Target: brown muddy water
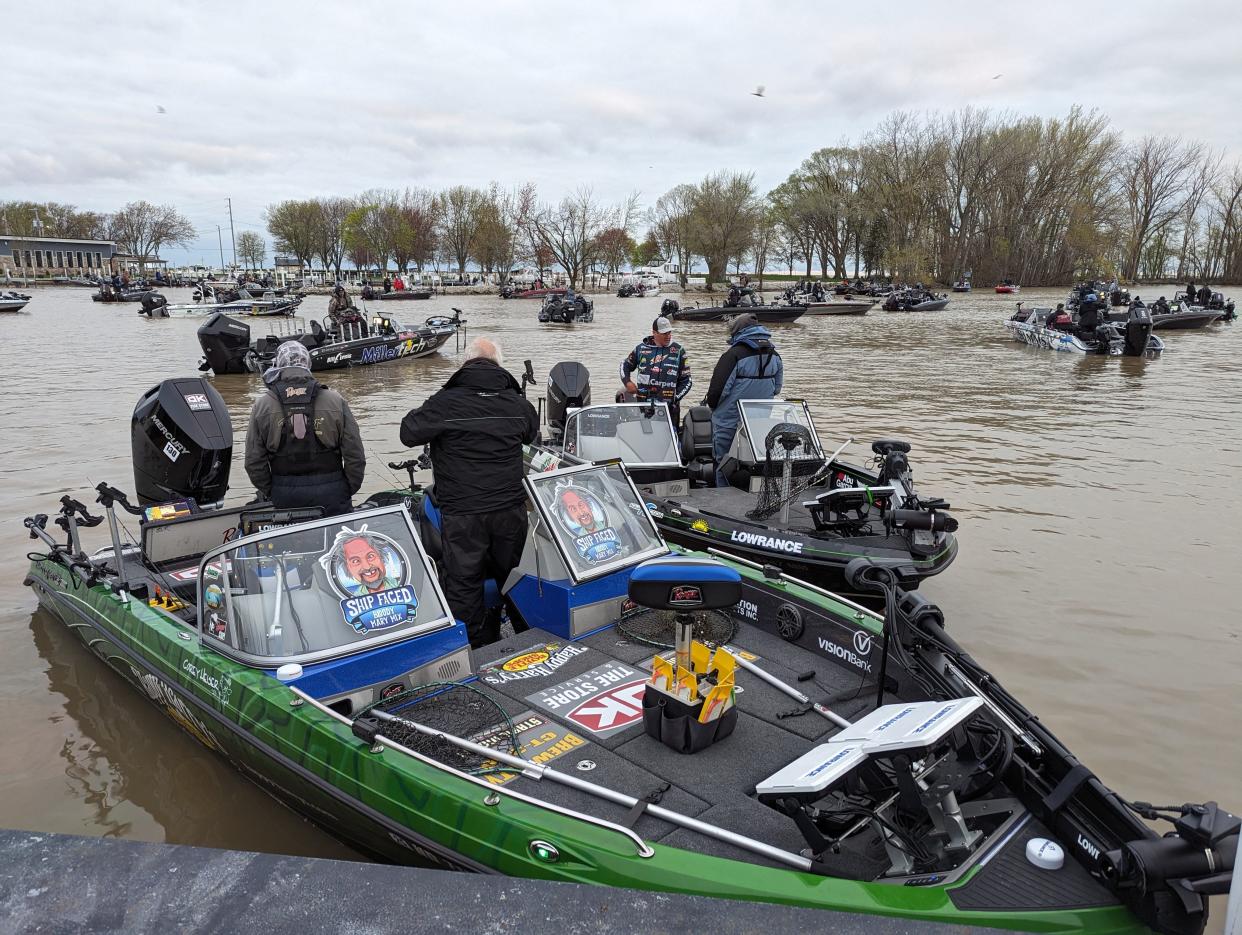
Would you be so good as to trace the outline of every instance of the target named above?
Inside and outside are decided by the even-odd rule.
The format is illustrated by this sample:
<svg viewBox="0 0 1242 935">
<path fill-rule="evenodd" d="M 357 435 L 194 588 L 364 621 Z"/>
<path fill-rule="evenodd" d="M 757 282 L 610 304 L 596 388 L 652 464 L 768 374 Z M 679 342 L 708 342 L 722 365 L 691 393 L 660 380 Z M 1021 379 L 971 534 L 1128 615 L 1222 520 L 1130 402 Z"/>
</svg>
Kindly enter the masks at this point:
<svg viewBox="0 0 1242 935">
<path fill-rule="evenodd" d="M 1164 334 L 1168 349 L 1161 359 L 1087 358 L 1013 344 L 1001 324 L 1017 298 L 982 292 L 955 297 L 943 313 L 810 318 L 772 330 L 786 365 L 786 394 L 809 399 L 825 444 L 857 438 L 846 454 L 865 461 L 871 437 L 907 438 L 921 494 L 947 497 L 961 523 L 957 563 L 923 589 L 945 612 L 952 633 L 1102 778 L 1130 798 L 1175 802 L 1216 798 L 1235 809 L 1242 805 L 1240 561 L 1242 557 L 1242 416 L 1242 325 Z M 95 305 L 86 289 L 40 289 L 24 313 L 0 315 L 0 609 L 0 826 L 319 856 L 349 856 L 353 853 L 278 804 L 203 748 L 84 650 L 21 586 L 30 547 L 21 518 L 53 510 L 63 492 L 93 504 L 91 488 L 102 480 L 132 491 L 128 418 L 138 397 L 160 379 L 197 372 L 196 320 L 144 320 L 131 304 Z M 596 398 L 609 398 L 617 385 L 617 363 L 648 330 L 662 300 L 596 297 L 596 323 L 556 331 L 537 324 L 535 302 L 466 296 L 400 304 L 413 320 L 461 305 L 472 333 L 497 337 L 515 374 L 529 357 L 541 379 L 557 360 L 582 359 L 592 371 Z M 451 345 L 431 358 L 324 375 L 350 400 L 371 458 L 364 492 L 395 485 L 383 462 L 406 457 L 397 437 L 398 420 L 450 376 L 461 358 Z M 231 376 L 214 380 L 230 408 L 236 433 L 231 502 L 252 496 L 240 461 L 247 413 L 260 385 L 256 377 Z M 699 399 L 724 344 L 721 325 L 685 325 L 675 335 L 690 351 Z M 1065 290 L 1039 290 L 1020 296 L 1030 304 L 1056 303 Z M 304 313 L 322 316 L 327 299 L 311 297 Z M 171 290 L 170 302 L 189 301 L 188 290 Z"/>
</svg>

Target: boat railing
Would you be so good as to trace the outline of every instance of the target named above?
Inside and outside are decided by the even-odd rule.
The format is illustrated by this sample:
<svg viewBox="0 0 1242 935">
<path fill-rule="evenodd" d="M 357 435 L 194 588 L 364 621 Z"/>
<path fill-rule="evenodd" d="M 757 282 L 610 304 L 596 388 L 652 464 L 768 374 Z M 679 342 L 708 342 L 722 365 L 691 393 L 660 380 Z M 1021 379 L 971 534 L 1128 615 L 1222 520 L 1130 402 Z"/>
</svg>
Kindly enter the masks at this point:
<svg viewBox="0 0 1242 935">
<path fill-rule="evenodd" d="M 654 851 L 637 833 L 625 826 L 490 783 L 480 777 L 472 775 L 440 761 L 410 749 L 382 734 L 375 739 L 383 746 L 486 790 L 489 796 L 493 794 L 501 795 L 617 832 L 632 841 L 639 856 L 644 858 L 654 856 Z M 301 700 L 352 730 L 354 722 L 296 687 L 290 686 L 292 692 Z M 488 748 L 486 756 L 499 761 L 498 752 Z M 523 773 L 527 772 L 526 768 L 537 766 L 526 761 L 521 762 L 525 765 L 517 767 Z M 457 739 L 452 735 L 441 735 L 451 742 Z"/>
<path fill-rule="evenodd" d="M 460 748 L 511 767 L 533 780 L 548 780 L 630 809 L 641 807 L 653 817 L 732 845 L 805 872 L 813 869 L 813 862 L 807 857 L 728 830 L 681 813 L 559 771 L 547 765 L 533 763 L 522 758 L 374 708 L 370 713 L 382 722 L 395 722 L 424 734 L 436 737 Z M 381 732 L 376 735 L 376 742 L 489 789 L 565 815 L 622 833 L 637 845 L 639 857 L 654 857 L 654 850 L 633 831 L 615 823 L 496 786 L 420 754 L 387 737 Z M 295 687 L 290 686 L 297 696 L 336 718 L 353 724 Z"/>
</svg>

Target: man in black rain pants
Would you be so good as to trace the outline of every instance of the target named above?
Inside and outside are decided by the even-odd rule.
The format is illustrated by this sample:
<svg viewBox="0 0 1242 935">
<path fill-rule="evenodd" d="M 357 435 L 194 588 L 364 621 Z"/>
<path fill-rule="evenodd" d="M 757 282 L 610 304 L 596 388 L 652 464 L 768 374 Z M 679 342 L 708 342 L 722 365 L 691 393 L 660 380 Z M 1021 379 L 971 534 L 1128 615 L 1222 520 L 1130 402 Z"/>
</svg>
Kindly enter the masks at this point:
<svg viewBox="0 0 1242 935">
<path fill-rule="evenodd" d="M 420 407 L 407 413 L 400 426 L 401 443 L 411 447 L 429 443 L 435 481 L 434 496 L 441 513 L 442 566 L 445 595 L 455 616 L 466 625 L 471 645 L 477 647 L 496 641 L 500 633 L 500 607 L 484 610 L 484 584 L 489 577 L 502 586 L 521 558 L 528 526 L 522 445 L 536 441 L 539 430 L 537 411 L 523 396 L 518 382 L 503 368 L 500 347 L 488 338 L 476 338 L 468 345 L 465 362 L 446 384 Z"/>
<path fill-rule="evenodd" d="M 274 363 L 262 376 L 267 389 L 253 404 L 246 440 L 245 468 L 260 497 L 280 508 L 324 506 L 326 516 L 347 513 L 352 509 L 351 499 L 363 483 L 366 460 L 358 425 L 346 401 L 339 393 L 319 383 L 310 373 L 311 360 L 307 348 L 298 341 L 286 341 L 278 347 Z"/>
</svg>

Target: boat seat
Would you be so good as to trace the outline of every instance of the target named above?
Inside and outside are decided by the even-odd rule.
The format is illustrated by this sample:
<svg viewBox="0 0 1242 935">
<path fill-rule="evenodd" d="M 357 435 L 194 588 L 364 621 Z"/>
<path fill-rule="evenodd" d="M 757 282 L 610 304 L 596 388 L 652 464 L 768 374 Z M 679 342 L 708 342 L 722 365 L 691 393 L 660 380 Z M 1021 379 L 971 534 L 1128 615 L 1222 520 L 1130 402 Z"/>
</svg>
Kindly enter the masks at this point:
<svg viewBox="0 0 1242 935">
<path fill-rule="evenodd" d="M 648 560 L 634 568 L 629 578 L 628 595 L 636 604 L 653 609 L 686 612 L 730 608 L 737 604 L 742 598 L 741 576 L 736 570 L 715 560 L 674 556 Z"/>
</svg>

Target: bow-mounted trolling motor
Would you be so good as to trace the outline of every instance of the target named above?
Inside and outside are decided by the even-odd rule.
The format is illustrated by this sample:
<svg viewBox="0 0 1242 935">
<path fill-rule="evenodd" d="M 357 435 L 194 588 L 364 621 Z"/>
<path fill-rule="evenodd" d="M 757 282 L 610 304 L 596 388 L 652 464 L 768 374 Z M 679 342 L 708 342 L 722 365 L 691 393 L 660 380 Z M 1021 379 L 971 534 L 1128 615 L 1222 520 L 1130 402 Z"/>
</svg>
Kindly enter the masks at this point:
<svg viewBox="0 0 1242 935">
<path fill-rule="evenodd" d="M 908 456 L 912 446 L 907 442 L 893 439 L 880 439 L 873 442 L 871 447 L 875 457 L 881 483 L 895 486 L 900 492 L 883 516 L 885 527 L 889 534 L 898 531 L 904 533 L 911 552 L 920 556 L 932 554 L 940 547 L 939 534 L 957 532 L 958 520 L 943 511 L 950 509 L 950 504 L 941 498 L 921 500 L 914 493 L 913 475 Z"/>
<path fill-rule="evenodd" d="M 1229 892 L 1242 821 L 1213 802 L 1166 807 L 1124 800 L 1089 771 L 1031 714 L 945 632 L 943 612 L 919 594 L 899 589 L 900 568 L 887 568 L 866 558 L 853 560 L 845 571 L 851 588 L 883 592 L 885 607 L 877 706 L 893 683 L 886 678 L 888 654 L 900 657 L 899 673 L 922 670 L 948 705 L 972 701 L 971 717 L 963 721 L 969 743 L 949 749 L 924 748 L 932 755 L 916 762 L 916 770 L 954 759 L 970 774 L 955 790 L 965 830 L 989 830 L 972 809 L 982 790 L 1001 783 L 1066 845 L 1065 850 L 1130 908 L 1148 927 L 1163 933 L 1195 933 L 1203 931 L 1208 896 Z M 849 804 L 857 812 L 890 818 L 916 800 L 900 794 L 901 777 L 890 768 L 870 773 L 861 761 L 844 767 L 858 778 L 833 781 L 846 793 L 860 789 L 868 792 L 867 779 L 898 778 L 899 792 L 869 813 L 857 799 Z M 843 836 L 823 833 L 841 827 L 839 815 L 823 815 L 826 803 L 837 813 L 849 799 L 839 793 L 828 802 L 800 799 L 803 817 L 794 816 L 810 843 L 810 828 L 818 829 L 829 849 L 842 847 Z M 931 853 L 916 857 L 912 866 L 941 869 L 954 859 L 954 848 L 938 849 L 939 836 L 931 836 Z M 916 794 L 954 786 L 953 771 L 946 776 L 918 776 Z M 895 871 L 906 864 L 907 849 L 895 854 L 889 843 L 893 831 L 880 828 Z M 1143 821 L 1170 821 L 1173 830 L 1159 837 Z M 853 736 L 844 732 L 831 739 L 839 744 Z M 870 761 L 877 758 L 875 747 L 862 751 Z M 875 712 L 855 724 L 856 729 L 875 718 Z M 907 810 L 906 821 L 914 821 L 917 813 Z M 795 804 L 786 800 L 781 807 L 787 812 Z M 891 704 L 877 709 L 883 711 L 902 708 Z M 848 829 L 856 834 L 862 818 Z M 835 775 L 837 763 L 823 771 Z"/>
</svg>

